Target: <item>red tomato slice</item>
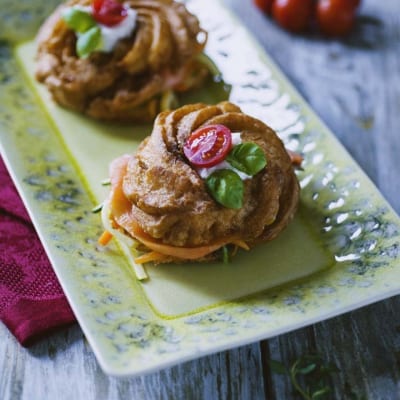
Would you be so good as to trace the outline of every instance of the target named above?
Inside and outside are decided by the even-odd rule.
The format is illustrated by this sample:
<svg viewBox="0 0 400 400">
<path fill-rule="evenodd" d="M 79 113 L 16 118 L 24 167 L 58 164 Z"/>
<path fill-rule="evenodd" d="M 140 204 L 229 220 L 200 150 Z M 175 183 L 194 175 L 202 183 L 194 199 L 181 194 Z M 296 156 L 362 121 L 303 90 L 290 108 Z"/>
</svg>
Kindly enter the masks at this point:
<svg viewBox="0 0 400 400">
<path fill-rule="evenodd" d="M 101 24 L 108 26 L 114 26 L 120 23 L 127 15 L 127 9 L 119 2 L 115 0 L 93 0 L 92 5 L 92 13 L 95 20 Z"/>
<path fill-rule="evenodd" d="M 198 129 L 192 133 L 186 141 L 183 148 L 184 154 L 192 165 L 199 167 L 210 167 L 215 165 L 222 161 L 230 150 L 232 145 L 232 134 L 229 128 L 223 125 L 216 124 L 214 125 L 209 125 Z"/>
</svg>

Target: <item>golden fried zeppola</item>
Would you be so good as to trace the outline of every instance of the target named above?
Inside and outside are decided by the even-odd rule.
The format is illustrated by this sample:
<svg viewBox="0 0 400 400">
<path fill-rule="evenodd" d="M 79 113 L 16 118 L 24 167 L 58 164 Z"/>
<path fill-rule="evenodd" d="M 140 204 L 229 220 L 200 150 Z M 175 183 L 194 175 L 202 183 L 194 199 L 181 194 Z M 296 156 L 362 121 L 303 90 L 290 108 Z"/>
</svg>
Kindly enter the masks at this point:
<svg viewBox="0 0 400 400">
<path fill-rule="evenodd" d="M 295 214 L 299 197 L 299 185 L 289 156 L 282 142 L 272 129 L 259 120 L 244 114 L 235 104 L 223 102 L 216 105 L 197 104 L 184 106 L 174 111 L 162 112 L 156 119 L 151 135 L 143 141 L 134 155 L 125 156 L 115 161 L 110 170 L 111 180 L 113 187 L 109 204 L 111 214 L 119 225 L 134 237 L 138 227 L 146 236 L 164 244 L 179 247 L 190 247 L 229 243 L 239 239 L 250 247 L 260 242 L 272 240 L 284 229 Z M 256 144 L 264 151 L 267 161 L 267 166 L 251 178 L 244 181 L 244 191 L 243 206 L 238 209 L 227 208 L 218 203 L 210 196 L 204 181 L 188 162 L 183 153 L 183 146 L 189 135 L 198 128 L 213 124 L 221 124 L 227 127 L 233 132 L 241 132 L 242 141 Z M 121 210 L 121 199 L 124 204 Z"/>
<path fill-rule="evenodd" d="M 72 0 L 56 9 L 43 25 L 38 35 L 36 79 L 47 86 L 54 100 L 62 106 L 84 113 L 92 117 L 105 120 L 152 121 L 159 110 L 159 95 L 167 90 L 179 88 L 196 66 L 196 58 L 202 51 L 205 45 L 207 34 L 200 28 L 198 19 L 187 10 L 183 4 L 170 0 L 128 0 L 123 3 L 137 12 L 136 28 L 129 37 L 119 40 L 112 52 L 95 51 L 86 58 L 78 58 L 76 51 L 77 34 L 67 26 L 60 13 L 67 7 L 79 6 L 90 7 L 91 0 Z"/>
</svg>

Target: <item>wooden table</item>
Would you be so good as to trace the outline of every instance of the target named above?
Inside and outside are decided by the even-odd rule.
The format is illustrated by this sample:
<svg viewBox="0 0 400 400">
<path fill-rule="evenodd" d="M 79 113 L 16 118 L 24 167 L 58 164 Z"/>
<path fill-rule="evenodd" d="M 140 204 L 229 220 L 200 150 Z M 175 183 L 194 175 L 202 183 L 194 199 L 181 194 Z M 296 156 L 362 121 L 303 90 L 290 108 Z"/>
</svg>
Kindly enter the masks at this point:
<svg viewBox="0 0 400 400">
<path fill-rule="evenodd" d="M 86 400 L 113 399 L 300 399 L 289 376 L 278 374 L 276 365 L 272 369 L 269 360 L 276 360 L 290 367 L 301 356 L 316 353 L 320 354 L 324 365 L 333 362 L 339 371 L 330 373 L 331 397 L 337 399 L 400 399 L 400 296 L 269 340 L 206 357 L 143 377 L 128 379 L 108 378 L 100 369 L 78 325 L 52 336 L 28 349 L 21 348 L 4 326 L 0 324 L 0 400 L 82 399 Z M 227 4 L 237 13 L 313 108 L 323 119 L 379 188 L 396 211 L 400 212 L 400 19 L 400 0 L 364 0 L 359 23 L 353 35 L 343 41 L 327 40 L 315 35 L 293 36 L 280 29 L 256 10 L 249 0 L 226 0 Z"/>
</svg>

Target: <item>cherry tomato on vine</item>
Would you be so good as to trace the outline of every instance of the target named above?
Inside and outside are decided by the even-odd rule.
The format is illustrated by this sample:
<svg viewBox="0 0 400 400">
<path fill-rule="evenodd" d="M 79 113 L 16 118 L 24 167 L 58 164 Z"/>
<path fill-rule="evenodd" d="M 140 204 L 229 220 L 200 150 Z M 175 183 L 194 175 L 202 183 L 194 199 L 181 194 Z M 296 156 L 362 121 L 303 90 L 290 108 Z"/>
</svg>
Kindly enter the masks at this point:
<svg viewBox="0 0 400 400">
<path fill-rule="evenodd" d="M 123 4 L 115 0 L 93 0 L 92 5 L 92 13 L 95 20 L 101 24 L 108 26 L 114 26 L 120 23 L 127 15 L 127 11 Z"/>
<path fill-rule="evenodd" d="M 272 8 L 273 0 L 253 0 L 254 3 L 256 7 L 260 9 L 263 12 L 267 14 L 270 14 L 272 10 Z"/>
<path fill-rule="evenodd" d="M 198 129 L 189 136 L 184 145 L 183 150 L 185 155 L 191 164 L 198 167 L 210 167 L 215 165 L 222 161 L 230 150 L 232 145 L 232 133 L 226 126 L 218 124 L 213 125 L 209 125 Z"/>
<path fill-rule="evenodd" d="M 313 11 L 313 0 L 274 0 L 272 7 L 272 15 L 279 25 L 288 30 L 294 32 L 300 32 L 306 29 L 306 28 L 310 22 Z"/>
<path fill-rule="evenodd" d="M 317 21 L 320 31 L 329 36 L 342 36 L 350 32 L 354 25 L 357 5 L 357 0 L 320 0 L 317 5 L 317 10 L 316 15 Z"/>
</svg>

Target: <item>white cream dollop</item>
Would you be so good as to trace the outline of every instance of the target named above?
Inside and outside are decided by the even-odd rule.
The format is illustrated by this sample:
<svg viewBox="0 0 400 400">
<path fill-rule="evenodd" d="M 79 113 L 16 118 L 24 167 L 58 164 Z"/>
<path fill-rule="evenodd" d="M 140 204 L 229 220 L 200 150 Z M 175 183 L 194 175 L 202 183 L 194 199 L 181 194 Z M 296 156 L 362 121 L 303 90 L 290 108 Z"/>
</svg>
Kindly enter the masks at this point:
<svg viewBox="0 0 400 400">
<path fill-rule="evenodd" d="M 218 170 L 224 169 L 228 169 L 233 171 L 237 173 L 242 180 L 252 179 L 252 177 L 241 171 L 235 168 L 230 164 L 224 160 L 214 166 L 206 168 L 196 168 L 197 173 L 199 174 L 202 179 L 206 179 L 214 172 Z M 234 146 L 242 143 L 241 136 L 241 132 L 232 132 L 232 146 Z"/>
<path fill-rule="evenodd" d="M 110 27 L 100 24 L 98 24 L 100 28 L 102 37 L 102 44 L 100 50 L 106 52 L 111 52 L 114 48 L 117 42 L 122 39 L 130 36 L 134 30 L 136 26 L 137 15 L 137 11 L 128 7 L 127 12 L 127 16 L 118 24 L 114 26 Z"/>
</svg>

